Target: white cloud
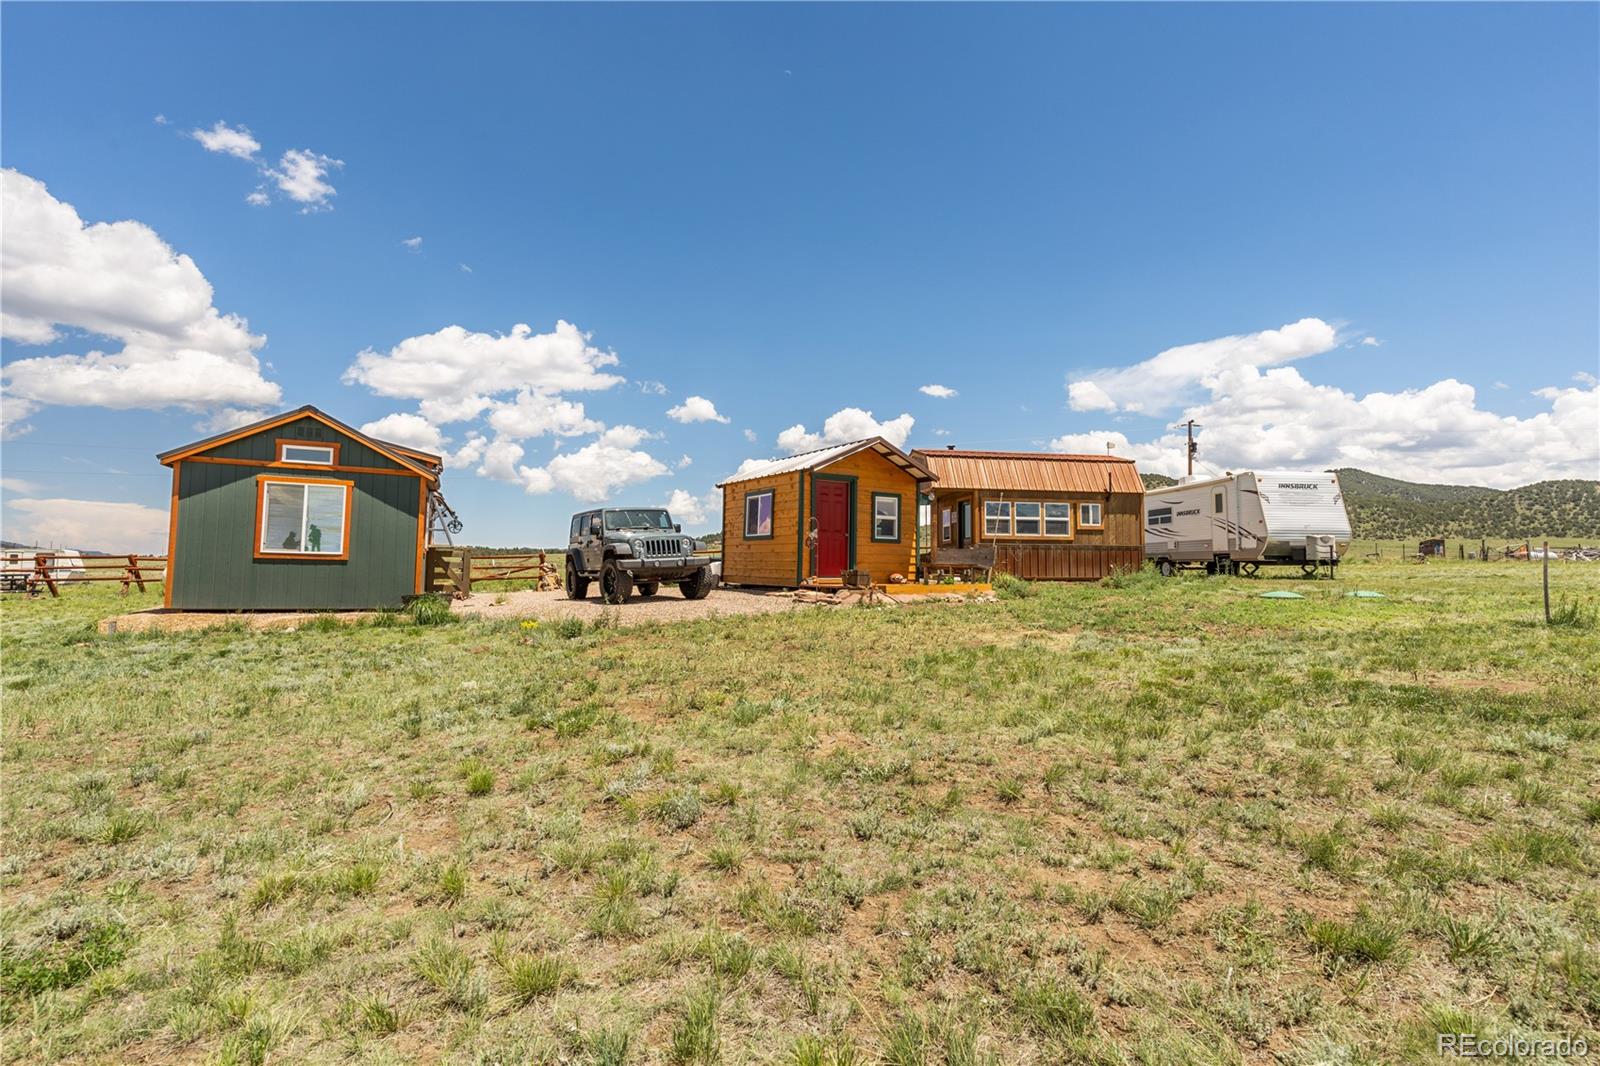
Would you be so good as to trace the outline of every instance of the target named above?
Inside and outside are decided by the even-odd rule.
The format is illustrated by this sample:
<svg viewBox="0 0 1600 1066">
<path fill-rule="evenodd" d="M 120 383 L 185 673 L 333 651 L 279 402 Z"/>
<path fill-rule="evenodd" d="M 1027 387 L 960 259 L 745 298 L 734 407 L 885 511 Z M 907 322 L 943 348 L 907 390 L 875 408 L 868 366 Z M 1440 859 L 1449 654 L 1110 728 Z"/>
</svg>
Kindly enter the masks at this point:
<svg viewBox="0 0 1600 1066">
<path fill-rule="evenodd" d="M 940 428 L 934 429 L 934 435 L 937 437 L 946 437 L 952 435 L 948 429 Z"/>
<path fill-rule="evenodd" d="M 473 273 L 473 269 L 468 265 L 464 263 L 458 263 L 459 271 L 469 274 Z"/>
<path fill-rule="evenodd" d="M 244 318 L 215 309 L 212 287 L 189 256 L 177 253 L 146 225 L 132 220 L 86 225 L 72 206 L 54 199 L 42 182 L 7 168 L 0 172 L 0 201 L 6 222 L 0 237 L 0 283 L 6 292 L 0 334 L 21 344 L 40 344 L 59 340 L 58 326 L 76 329 L 122 342 L 122 349 L 19 359 L 4 366 L 7 430 L 13 437 L 24 430 L 15 423 L 42 404 L 102 406 L 121 409 L 177 406 L 204 412 L 227 406 L 254 407 L 276 405 L 282 397 L 279 387 L 263 378 L 256 352 L 267 338 L 251 333 Z"/>
<path fill-rule="evenodd" d="M 1415 481 L 1511 487 L 1551 478 L 1595 478 L 1600 472 L 1600 389 L 1550 386 L 1533 392 L 1550 407 L 1528 418 L 1499 415 L 1478 407 L 1474 388 L 1453 379 L 1395 393 L 1372 392 L 1362 396 L 1310 382 L 1293 366 L 1261 370 L 1243 365 L 1213 377 L 1208 401 L 1183 411 L 1202 425 L 1200 458 L 1206 470 L 1358 467 L 1375 473 Z M 1120 431 L 1100 430 L 1056 438 L 1050 445 L 1056 450 L 1103 451 L 1106 440 L 1117 442 L 1115 454 L 1137 460 L 1146 471 L 1178 474 L 1183 468 L 1183 435 L 1170 431 L 1148 442 L 1129 442 Z"/>
<path fill-rule="evenodd" d="M 693 459 L 687 454 L 683 454 L 675 465 L 676 469 L 682 470 L 692 465 Z"/>
<path fill-rule="evenodd" d="M 929 396 L 937 398 L 951 398 L 957 395 L 957 390 L 950 388 L 940 384 L 927 384 L 919 388 L 920 392 Z"/>
<path fill-rule="evenodd" d="M 488 418 L 489 425 L 504 438 L 521 439 L 549 434 L 570 436 L 602 431 L 603 424 L 586 417 L 583 404 L 524 389 L 518 395 L 514 402 L 496 408 Z"/>
<path fill-rule="evenodd" d="M 207 151 L 225 154 L 241 159 L 253 161 L 261 145 L 245 126 L 231 127 L 225 122 L 219 120 L 210 130 L 198 129 L 191 131 L 190 136 L 201 144 Z M 164 117 L 158 116 L 157 122 L 165 122 Z"/>
<path fill-rule="evenodd" d="M 1231 336 L 1170 348 L 1130 367 L 1095 371 L 1080 375 L 1068 384 L 1069 406 L 1075 411 L 1125 411 L 1150 414 L 1173 408 L 1184 402 L 1197 387 L 1205 386 L 1218 375 L 1239 367 L 1272 367 L 1328 351 L 1337 345 L 1336 330 L 1319 318 L 1305 318 L 1277 329 Z"/>
<path fill-rule="evenodd" d="M 169 120 L 163 113 L 159 113 L 154 116 L 153 121 L 155 124 L 164 126 L 169 124 Z"/>
<path fill-rule="evenodd" d="M 1583 371 L 1578 371 L 1573 374 L 1572 379 L 1582 385 L 1593 387 L 1600 384 L 1600 378 L 1593 374 Z"/>
<path fill-rule="evenodd" d="M 245 196 L 245 202 L 253 206 L 261 207 L 270 205 L 271 201 L 270 197 L 262 186 L 258 188 Z"/>
<path fill-rule="evenodd" d="M 439 429 L 420 415 L 400 412 L 360 425 L 360 432 L 378 439 L 436 454 L 442 451 L 445 439 Z"/>
<path fill-rule="evenodd" d="M 543 467 L 519 466 L 516 473 L 526 492 L 539 495 L 559 488 L 586 502 L 607 501 L 618 489 L 666 474 L 669 468 L 645 452 L 638 450 L 636 446 L 651 435 L 638 427 L 623 425 L 606 430 L 593 442 L 577 450 L 556 455 Z"/>
<path fill-rule="evenodd" d="M 781 432 L 777 439 L 778 446 L 792 453 L 877 436 L 881 436 L 897 447 L 903 447 L 914 424 L 914 418 L 906 413 L 885 422 L 876 421 L 871 412 L 853 407 L 847 407 L 826 418 L 821 433 L 813 433 L 806 430 L 803 424 L 796 424 Z"/>
<path fill-rule="evenodd" d="M 711 523 L 713 516 L 721 514 L 722 493 L 714 489 L 699 498 L 684 489 L 674 489 L 664 505 L 675 522 L 685 527 L 687 532 L 693 532 L 692 527 L 703 527 Z"/>
<path fill-rule="evenodd" d="M 665 396 L 668 392 L 667 386 L 663 382 L 650 380 L 635 382 L 641 393 L 652 395 Z"/>
<path fill-rule="evenodd" d="M 306 205 L 303 211 L 331 210 L 330 199 L 336 195 L 336 189 L 326 180 L 329 171 L 343 166 L 343 161 L 306 149 L 291 149 L 284 152 L 277 167 L 268 169 L 263 172 L 275 182 L 280 191 L 296 202 Z"/>
<path fill-rule="evenodd" d="M 404 246 L 413 251 L 420 250 L 424 239 L 420 236 L 414 236 L 409 238 L 403 239 L 400 243 Z"/>
<path fill-rule="evenodd" d="M 4 538 L 15 542 L 109 551 L 158 552 L 166 547 L 168 516 L 166 511 L 139 504 L 55 498 L 18 498 L 5 501 L 13 517 L 4 530 Z"/>
<path fill-rule="evenodd" d="M 747 442 L 755 443 L 760 439 L 753 429 L 746 428 L 742 432 Z"/>
<path fill-rule="evenodd" d="M 7 493 L 28 495 L 40 491 L 41 486 L 36 483 L 26 479 L 11 477 L 0 477 L 0 491 Z"/>
<path fill-rule="evenodd" d="M 709 422 L 728 423 L 730 419 L 718 413 L 713 402 L 706 398 L 696 395 L 687 398 L 680 404 L 669 409 L 666 413 L 669 418 L 681 423 Z"/>
<path fill-rule="evenodd" d="M 601 369 L 618 364 L 617 356 L 589 345 L 589 336 L 563 320 L 550 333 L 536 333 L 526 324 L 517 323 L 509 334 L 471 332 L 455 324 L 433 333 L 406 338 L 383 354 L 367 348 L 343 374 L 345 384 L 362 384 L 381 396 L 456 403 L 511 390 L 530 390 L 547 394 L 611 388 L 625 380 Z"/>
<path fill-rule="evenodd" d="M 267 418 L 272 412 L 262 408 L 248 408 L 224 407 L 212 413 L 194 426 L 200 433 L 211 434 L 226 432 Z"/>
<path fill-rule="evenodd" d="M 1360 344 L 1364 346 L 1377 347 L 1382 346 L 1382 341 L 1374 336 L 1368 335 L 1361 339 Z"/>
</svg>

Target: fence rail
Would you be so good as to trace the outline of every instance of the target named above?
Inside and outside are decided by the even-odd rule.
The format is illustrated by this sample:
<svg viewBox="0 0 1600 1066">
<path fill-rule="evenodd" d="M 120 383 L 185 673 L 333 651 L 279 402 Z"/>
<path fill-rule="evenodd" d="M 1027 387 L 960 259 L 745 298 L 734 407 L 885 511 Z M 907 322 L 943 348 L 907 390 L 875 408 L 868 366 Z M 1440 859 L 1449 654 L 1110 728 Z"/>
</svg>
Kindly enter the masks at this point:
<svg viewBox="0 0 1600 1066">
<path fill-rule="evenodd" d="M 123 595 L 133 586 L 143 593 L 147 585 L 165 582 L 166 560 L 165 556 L 133 553 L 122 555 L 81 555 L 77 553 L 34 552 L 7 552 L 0 575 L 6 590 L 23 590 L 34 596 L 47 589 L 54 598 L 59 596 L 59 585 L 86 582 L 119 581 Z"/>
</svg>

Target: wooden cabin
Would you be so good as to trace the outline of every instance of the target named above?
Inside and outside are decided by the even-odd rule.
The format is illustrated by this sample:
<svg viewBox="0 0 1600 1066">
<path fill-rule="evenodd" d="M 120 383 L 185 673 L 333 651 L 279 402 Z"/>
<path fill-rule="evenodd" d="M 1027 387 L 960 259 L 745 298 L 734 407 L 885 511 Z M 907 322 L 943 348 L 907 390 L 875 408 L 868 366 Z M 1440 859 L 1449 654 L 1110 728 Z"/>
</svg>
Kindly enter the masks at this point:
<svg viewBox="0 0 1600 1066">
<path fill-rule="evenodd" d="M 874 584 L 885 584 L 893 574 L 909 578 L 916 568 L 918 484 L 936 482 L 936 475 L 883 438 L 877 437 L 746 465 L 741 472 L 719 484 L 723 494 L 722 581 L 732 584 L 786 587 L 841 581 L 847 571 L 865 572 Z"/>
<path fill-rule="evenodd" d="M 989 568 L 1027 579 L 1092 580 L 1108 575 L 1115 568 L 1137 570 L 1143 563 L 1142 483 L 1132 460 L 1099 455 L 973 451 L 952 449 L 912 451 L 911 458 L 937 477 L 920 488 L 930 506 L 930 541 L 925 557 L 930 571 Z"/>
<path fill-rule="evenodd" d="M 310 406 L 305 407 L 159 454 L 159 461 L 173 470 L 165 603 L 168 608 L 195 610 L 311 610 L 393 608 L 423 591 L 430 493 L 437 487 L 443 462 L 438 456 L 371 438 Z"/>
</svg>

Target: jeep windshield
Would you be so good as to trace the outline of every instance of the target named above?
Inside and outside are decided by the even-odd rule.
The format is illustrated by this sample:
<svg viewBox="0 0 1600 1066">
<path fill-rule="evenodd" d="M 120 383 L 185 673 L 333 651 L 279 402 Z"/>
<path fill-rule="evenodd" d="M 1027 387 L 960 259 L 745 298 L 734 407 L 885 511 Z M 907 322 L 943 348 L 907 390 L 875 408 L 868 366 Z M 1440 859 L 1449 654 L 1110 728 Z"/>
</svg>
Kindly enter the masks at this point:
<svg viewBox="0 0 1600 1066">
<path fill-rule="evenodd" d="M 606 530 L 664 530 L 672 528 L 668 511 L 657 509 L 620 509 L 604 511 L 604 521 Z"/>
</svg>

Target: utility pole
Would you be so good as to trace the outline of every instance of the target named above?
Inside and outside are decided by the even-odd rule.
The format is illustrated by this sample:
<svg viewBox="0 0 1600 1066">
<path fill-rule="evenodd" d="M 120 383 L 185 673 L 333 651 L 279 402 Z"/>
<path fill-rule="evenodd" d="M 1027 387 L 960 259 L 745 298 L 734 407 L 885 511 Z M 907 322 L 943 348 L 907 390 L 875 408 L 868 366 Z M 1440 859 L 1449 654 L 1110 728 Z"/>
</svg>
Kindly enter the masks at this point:
<svg viewBox="0 0 1600 1066">
<path fill-rule="evenodd" d="M 1194 460 L 1198 450 L 1194 435 L 1194 429 L 1199 428 L 1192 418 L 1181 425 L 1183 425 L 1187 433 L 1187 476 L 1192 477 L 1193 473 Z"/>
</svg>

